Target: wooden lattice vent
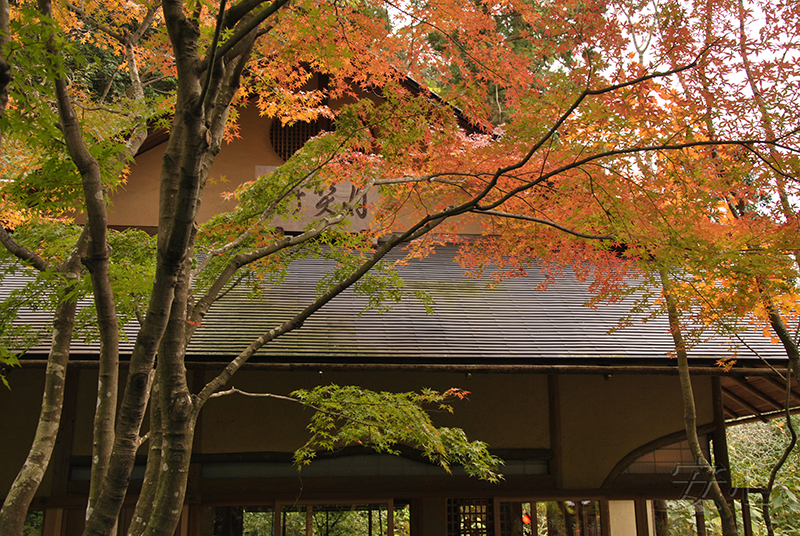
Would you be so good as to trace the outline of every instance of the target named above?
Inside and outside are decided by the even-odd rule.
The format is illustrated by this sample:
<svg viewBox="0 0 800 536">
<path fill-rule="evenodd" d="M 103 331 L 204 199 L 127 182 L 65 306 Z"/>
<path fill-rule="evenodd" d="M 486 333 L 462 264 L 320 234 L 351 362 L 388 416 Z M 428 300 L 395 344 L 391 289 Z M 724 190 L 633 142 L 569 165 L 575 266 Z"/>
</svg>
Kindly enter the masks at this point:
<svg viewBox="0 0 800 536">
<path fill-rule="evenodd" d="M 299 121 L 290 125 L 282 126 L 281 121 L 277 118 L 273 120 L 270 130 L 270 141 L 275 152 L 285 161 L 287 160 L 296 152 L 310 139 L 323 131 L 328 131 L 332 129 L 332 121 L 328 118 L 320 118 L 312 122 L 303 122 Z"/>
<path fill-rule="evenodd" d="M 492 536 L 494 532 L 494 523 L 493 500 L 489 498 L 447 498 L 447 536 Z"/>
</svg>

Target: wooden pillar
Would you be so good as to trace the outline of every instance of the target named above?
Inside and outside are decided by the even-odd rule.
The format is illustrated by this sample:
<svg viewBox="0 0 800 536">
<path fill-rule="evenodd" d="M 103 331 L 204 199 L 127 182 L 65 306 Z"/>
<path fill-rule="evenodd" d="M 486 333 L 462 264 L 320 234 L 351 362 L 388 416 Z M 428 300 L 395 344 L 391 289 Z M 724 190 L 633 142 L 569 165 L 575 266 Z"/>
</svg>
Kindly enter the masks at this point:
<svg viewBox="0 0 800 536">
<path fill-rule="evenodd" d="M 744 536 L 753 536 L 753 532 L 749 496 L 749 490 L 744 487 L 741 503 L 743 526 Z"/>
<path fill-rule="evenodd" d="M 425 533 L 424 528 L 424 514 L 425 502 L 418 498 L 411 499 L 410 531 L 412 536 L 424 536 Z"/>
<path fill-rule="evenodd" d="M 665 500 L 654 500 L 653 503 L 654 514 L 655 536 L 669 536 L 669 528 L 667 504 Z"/>
<path fill-rule="evenodd" d="M 65 508 L 46 508 L 44 512 L 42 536 L 62 536 L 65 532 L 65 527 L 67 519 Z"/>
<path fill-rule="evenodd" d="M 636 499 L 634 502 L 635 507 L 636 531 L 637 536 L 650 536 L 650 514 L 648 506 L 648 501 L 645 499 Z"/>
<path fill-rule="evenodd" d="M 274 520 L 273 524 L 274 530 L 274 536 L 280 536 L 283 534 L 282 525 L 282 508 L 280 504 L 276 502 L 274 510 Z"/>
<path fill-rule="evenodd" d="M 394 502 L 393 498 L 388 499 L 387 514 L 387 536 L 394 536 Z"/>
<path fill-rule="evenodd" d="M 493 497 L 492 501 L 493 501 L 492 507 L 493 531 L 493 536 L 501 536 L 501 514 L 500 501 L 497 497 Z"/>
<path fill-rule="evenodd" d="M 179 523 L 176 531 L 175 536 L 189 536 L 189 507 L 186 505 L 184 505 L 181 511 L 180 516 Z"/>
<path fill-rule="evenodd" d="M 722 491 L 730 496 L 730 491 L 732 486 L 730 470 L 730 465 L 726 435 L 726 427 L 721 385 L 721 380 L 719 376 L 712 376 L 712 393 L 713 401 L 714 431 L 712 437 L 713 441 L 714 461 L 716 476 Z"/>
<path fill-rule="evenodd" d="M 563 466 L 562 443 L 562 428 L 561 413 L 560 390 L 559 386 L 560 380 L 558 375 L 548 375 L 548 398 L 549 420 L 550 447 L 553 456 L 549 465 L 550 472 L 554 477 L 556 489 L 563 489 Z"/>
<path fill-rule="evenodd" d="M 605 536 L 611 536 L 611 514 L 608 500 L 602 500 L 600 503 L 601 512 L 601 516 L 602 534 Z"/>
</svg>

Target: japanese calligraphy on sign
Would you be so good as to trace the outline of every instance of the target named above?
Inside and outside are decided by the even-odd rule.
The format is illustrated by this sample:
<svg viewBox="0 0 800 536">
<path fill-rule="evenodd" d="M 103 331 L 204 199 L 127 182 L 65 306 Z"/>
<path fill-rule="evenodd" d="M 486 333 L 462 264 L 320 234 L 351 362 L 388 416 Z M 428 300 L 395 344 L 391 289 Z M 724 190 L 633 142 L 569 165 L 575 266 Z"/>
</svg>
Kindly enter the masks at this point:
<svg viewBox="0 0 800 536">
<path fill-rule="evenodd" d="M 298 193 L 296 199 L 297 206 L 296 211 L 300 216 L 299 220 L 276 220 L 275 223 L 290 232 L 302 231 L 308 224 L 317 219 L 329 215 L 335 215 L 343 204 L 352 202 L 362 191 L 347 181 L 316 190 L 303 190 Z M 377 201 L 378 197 L 377 190 L 367 192 L 367 193 L 353 210 L 349 218 L 351 231 L 355 232 L 367 229 L 372 218 L 368 207 Z M 271 173 L 275 168 L 271 166 L 256 166 L 256 176 L 261 176 Z"/>
</svg>

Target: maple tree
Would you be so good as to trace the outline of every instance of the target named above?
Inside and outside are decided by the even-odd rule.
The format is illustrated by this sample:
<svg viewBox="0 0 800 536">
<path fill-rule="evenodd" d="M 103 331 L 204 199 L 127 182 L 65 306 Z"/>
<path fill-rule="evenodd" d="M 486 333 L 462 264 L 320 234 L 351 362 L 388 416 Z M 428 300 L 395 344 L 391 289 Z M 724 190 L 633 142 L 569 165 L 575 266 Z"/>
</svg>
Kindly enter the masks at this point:
<svg viewBox="0 0 800 536">
<path fill-rule="evenodd" d="M 640 288 L 655 288 L 663 298 L 642 306 L 668 316 L 675 343 L 685 407 L 686 431 L 692 451 L 712 480 L 715 472 L 700 450 L 695 430 L 694 400 L 688 375 L 688 350 L 711 333 L 721 333 L 733 338 L 751 328 L 771 330 L 773 339 L 784 346 L 788 360 L 787 379 L 800 372 L 796 336 L 788 326 L 797 323 L 797 161 L 796 80 L 797 7 L 783 3 L 734 3 L 700 2 L 690 5 L 672 3 L 632 6 L 625 18 L 633 32 L 638 60 L 644 64 L 645 53 L 659 57 L 674 67 L 687 64 L 704 47 L 717 50 L 699 61 L 696 68 L 679 72 L 675 78 L 663 82 L 649 104 L 663 110 L 662 115 L 632 112 L 626 117 L 640 117 L 636 123 L 620 122 L 623 132 L 636 136 L 665 135 L 676 141 L 679 130 L 683 140 L 770 139 L 774 144 L 698 144 L 667 153 L 658 151 L 603 163 L 603 169 L 582 166 L 583 178 L 553 181 L 539 204 L 527 199 L 515 209 L 517 222 L 507 225 L 494 221 L 502 236 L 476 248 L 479 259 L 470 266 L 479 270 L 489 261 L 506 261 L 508 274 L 525 268 L 525 255 L 514 256 L 514 251 L 536 251 L 541 258 L 559 257 L 599 276 L 597 290 L 613 298 L 633 292 L 620 277 L 632 268 L 646 277 Z M 736 533 L 735 518 L 717 481 L 710 490 L 722 518 L 723 534 Z M 596 130 L 597 121 L 590 124 L 597 140 L 607 144 L 607 130 Z M 554 227 L 551 236 L 543 238 L 540 227 L 534 235 L 533 225 Z M 577 201 L 566 206 L 545 202 L 552 199 Z M 769 499 L 764 501 L 764 518 L 769 522 Z M 736 359 L 734 354 L 720 366 L 730 366 Z M 619 264 L 619 273 L 607 268 Z"/>
<path fill-rule="evenodd" d="M 793 300 L 784 271 L 796 237 L 791 202 L 795 177 L 793 92 L 779 85 L 795 67 L 797 7 L 785 3 L 757 5 L 770 22 L 759 35 L 759 66 L 752 51 L 750 19 L 743 4 L 662 2 L 651 4 L 573 1 L 296 2 L 97 2 L 79 5 L 17 4 L 6 26 L 4 55 L 16 77 L 4 119 L 3 221 L 0 241 L 12 255 L 38 270 L 52 293 L 54 338 L 39 434 L 19 490 L 10 494 L 0 519 L 16 533 L 53 447 L 77 296 L 92 294 L 101 353 L 99 406 L 86 534 L 108 534 L 114 527 L 137 449 L 146 406 L 151 405 L 148 468 L 130 534 L 172 534 L 183 499 L 195 420 L 201 408 L 261 346 L 293 330 L 348 287 L 373 294 L 375 305 L 400 293 L 392 266 L 382 260 L 395 247 L 411 243 L 412 256 L 448 236 L 430 233 L 449 221 L 452 233 L 469 221 L 485 224 L 486 238 L 465 249 L 461 262 L 478 273 L 495 264 L 505 276 L 520 273 L 535 256 L 574 265 L 604 294 L 623 289 L 621 275 L 661 264 L 665 288 L 675 288 L 674 335 L 679 336 L 678 303 L 687 312 L 696 301 L 670 284 L 670 270 L 702 268 L 706 290 L 756 282 L 758 302 L 737 301 L 736 317 L 764 310 L 774 328 L 787 310 L 774 294 Z M 326 255 L 339 263 L 317 300 L 281 326 L 271 326 L 197 394 L 189 391 L 183 362 L 186 345 L 215 300 L 236 276 L 278 274 L 291 258 L 310 253 Z M 334 117 L 336 131 L 315 138 L 276 172 L 236 190 L 237 209 L 198 228 L 194 221 L 210 166 L 226 139 L 237 135 L 235 105 L 250 103 L 284 123 Z M 125 177 L 124 166 L 145 138 L 148 121 L 162 121 L 169 110 L 169 141 L 163 162 L 157 239 L 108 231 L 104 199 Z M 347 233 L 344 223 L 363 197 L 355 197 L 296 236 L 280 236 L 270 222 L 292 212 L 296 192 L 347 179 L 364 191 L 379 187 L 383 196 L 373 231 L 358 236 Z M 111 96 L 69 76 L 82 42 L 117 56 L 129 90 Z M 141 323 L 117 413 L 118 327 L 136 317 Z M 149 83 L 175 79 L 175 92 L 165 97 L 146 93 Z M 407 75 L 438 89 L 440 97 L 408 91 Z M 83 229 L 58 219 L 75 208 L 88 214 Z M 766 212 L 770 191 L 784 202 L 778 219 Z M 326 89 L 303 91 L 313 73 L 327 76 Z M 460 130 L 454 107 L 473 122 L 475 135 Z M 116 267 L 125 262 L 144 267 L 138 280 Z M 745 265 L 758 269 L 749 279 L 732 277 Z M 712 252 L 717 266 L 731 269 L 721 276 L 708 270 Z M 754 98 L 741 100 L 742 72 Z M 491 459 L 481 458 L 478 465 L 491 478 Z M 381 104 L 361 96 L 378 90 Z M 198 248 L 207 250 L 204 259 L 193 265 Z M 358 433 L 346 432 L 335 440 L 352 440 Z M 329 101 L 352 102 L 334 110 Z M 681 363 L 684 342 L 675 341 Z M 389 236 L 374 247 L 373 237 Z"/>
</svg>

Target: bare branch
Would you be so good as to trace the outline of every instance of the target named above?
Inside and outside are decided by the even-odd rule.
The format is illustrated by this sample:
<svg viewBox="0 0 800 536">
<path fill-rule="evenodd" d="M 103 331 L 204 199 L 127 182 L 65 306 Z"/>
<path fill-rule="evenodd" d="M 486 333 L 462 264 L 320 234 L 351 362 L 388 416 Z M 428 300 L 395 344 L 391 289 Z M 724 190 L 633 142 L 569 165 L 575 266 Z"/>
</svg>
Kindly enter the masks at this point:
<svg viewBox="0 0 800 536">
<path fill-rule="evenodd" d="M 13 255 L 19 259 L 33 266 L 40 271 L 47 271 L 51 265 L 40 256 L 14 241 L 3 226 L 0 226 L 0 243 Z"/>
<path fill-rule="evenodd" d="M 722 146 L 729 146 L 768 145 L 780 147 L 787 150 L 800 153 L 800 149 L 786 146 L 778 143 L 774 140 L 760 139 L 743 139 L 741 140 L 712 140 L 696 141 L 674 144 L 666 144 L 616 149 L 595 153 L 562 166 L 541 175 L 534 180 L 523 184 L 508 191 L 505 195 L 485 206 L 475 205 L 478 210 L 484 211 L 493 209 L 501 205 L 515 195 L 550 179 L 567 171 L 575 169 L 592 162 L 614 156 L 633 155 L 639 153 L 658 151 L 673 151 L 697 147 Z M 512 169 L 516 169 L 524 164 L 519 162 L 509 167 Z M 503 170 L 498 170 L 497 178 L 503 175 Z M 527 161 L 527 156 L 523 160 Z"/>
<path fill-rule="evenodd" d="M 549 226 L 574 236 L 592 240 L 613 240 L 616 238 L 611 235 L 600 235 L 586 234 L 566 227 L 551 221 L 536 217 L 493 210 L 484 210 L 476 209 L 470 212 L 477 214 L 482 214 L 514 219 L 518 219 L 538 223 Z"/>
<path fill-rule="evenodd" d="M 87 22 L 96 29 L 111 37 L 120 43 L 125 45 L 125 39 L 123 34 L 115 31 L 109 27 L 101 23 L 86 13 L 84 9 L 75 5 L 68 1 L 65 4 L 68 10 L 76 14 Z"/>
<path fill-rule="evenodd" d="M 428 215 L 399 236 L 393 236 L 376 251 L 371 258 L 365 262 L 349 276 L 332 287 L 306 307 L 291 319 L 272 329 L 257 338 L 231 362 L 227 366 L 219 375 L 208 383 L 195 398 L 195 412 L 199 411 L 209 396 L 224 386 L 227 382 L 249 359 L 254 354 L 267 343 L 301 327 L 306 320 L 324 306 L 358 281 L 394 248 L 417 237 L 429 232 L 447 218 L 459 211 L 461 207 L 454 207 L 435 215 Z"/>
<path fill-rule="evenodd" d="M 265 247 L 234 257 L 222 271 L 207 292 L 198 302 L 193 312 L 190 325 L 187 329 L 187 340 L 191 339 L 193 334 L 203 317 L 232 276 L 242 267 L 284 249 L 296 246 L 318 237 L 327 229 L 341 222 L 363 199 L 371 187 L 371 182 L 347 203 L 343 205 L 338 214 L 328 216 L 317 221 L 313 227 L 301 234 L 293 237 L 286 236 Z"/>
<path fill-rule="evenodd" d="M 247 392 L 233 387 L 225 391 L 221 391 L 211 394 L 208 398 L 216 398 L 236 394 L 248 397 L 259 398 L 268 398 L 296 403 L 314 410 L 321 413 L 332 416 L 337 417 L 368 427 L 374 427 L 379 426 L 375 423 L 370 423 L 356 419 L 343 413 L 329 411 L 315 405 L 307 403 L 295 398 L 271 393 L 257 393 Z"/>
</svg>

